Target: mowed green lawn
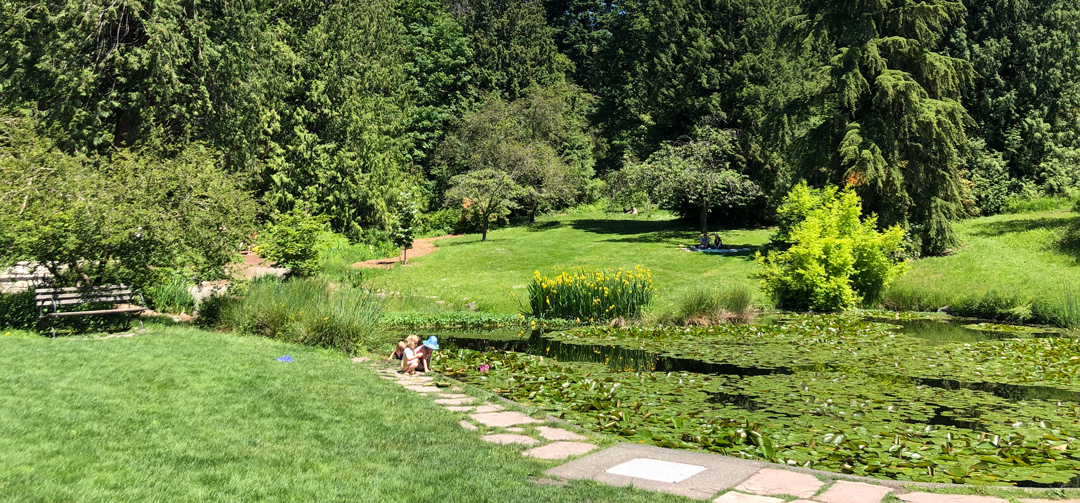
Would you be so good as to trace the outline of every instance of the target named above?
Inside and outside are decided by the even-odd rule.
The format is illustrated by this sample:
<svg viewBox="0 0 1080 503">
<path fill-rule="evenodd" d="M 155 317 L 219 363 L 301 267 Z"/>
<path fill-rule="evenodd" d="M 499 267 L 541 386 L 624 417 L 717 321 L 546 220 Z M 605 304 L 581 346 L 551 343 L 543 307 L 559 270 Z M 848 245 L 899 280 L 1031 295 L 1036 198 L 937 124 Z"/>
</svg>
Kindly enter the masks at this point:
<svg viewBox="0 0 1080 503">
<path fill-rule="evenodd" d="M 434 403 L 378 377 L 365 366 L 352 363 L 342 354 L 294 346 L 259 338 L 153 326 L 145 336 L 99 340 L 0 336 L 0 502 L 76 501 L 81 502 L 121 501 L 216 502 L 220 501 L 481 502 L 592 501 L 675 502 L 683 498 L 581 482 L 560 486 L 533 483 L 551 463 L 524 458 L 513 448 L 485 443 L 458 425 L 459 418 Z M 293 355 L 295 363 L 277 362 L 274 357 Z"/>
<path fill-rule="evenodd" d="M 477 302 L 478 309 L 497 312 L 527 311 L 526 287 L 536 269 L 549 276 L 581 267 L 588 269 L 644 266 L 651 269 L 657 293 L 652 312 L 670 312 L 687 291 L 704 286 L 721 289 L 742 285 L 751 289 L 760 301 L 764 301 L 758 281 L 751 276 L 757 268 L 752 253 L 769 240 L 773 229 L 719 230 L 726 244 L 754 251 L 735 255 L 710 255 L 681 251 L 680 247 L 696 243 L 698 235 L 692 222 L 676 220 L 666 213 L 633 216 L 593 213 L 547 217 L 531 227 L 516 227 L 492 231 L 486 243 L 477 235 L 440 240 L 437 253 L 411 260 L 409 266 L 374 272 L 375 286 L 423 301 L 410 304 L 390 303 L 390 309 L 408 309 L 438 300 L 449 308 L 460 309 L 469 302 Z M 1078 217 L 1074 212 L 1059 211 L 1034 214 L 1004 215 L 960 221 L 955 226 L 962 245 L 953 255 L 913 261 L 907 274 L 897 281 L 897 285 L 965 294 L 978 294 L 993 290 L 1026 298 L 1036 298 L 1080 281 L 1080 268 L 1075 255 L 1057 245 L 1068 224 Z"/>
<path fill-rule="evenodd" d="M 699 236 L 692 222 L 675 220 L 670 214 L 660 212 L 649 216 L 594 213 L 542 218 L 533 226 L 501 229 L 490 232 L 487 242 L 481 242 L 479 234 L 437 241 L 440 250 L 433 254 L 410 260 L 409 265 L 374 273 L 375 285 L 380 288 L 412 296 L 441 301 L 460 309 L 466 304 L 475 301 L 479 309 L 497 312 L 517 312 L 527 307 L 527 286 L 537 269 L 543 275 L 554 276 L 564 271 L 643 266 L 651 270 L 657 293 L 654 309 L 667 309 L 673 306 L 685 291 L 700 286 L 721 288 L 743 285 L 757 292 L 760 287 L 749 275 L 756 268 L 752 253 L 768 241 L 771 231 L 764 229 L 718 231 L 726 244 L 739 248 L 751 248 L 750 252 L 726 255 L 712 255 L 682 251 L 680 247 L 696 244 Z"/>
<path fill-rule="evenodd" d="M 993 291 L 1026 299 L 1032 299 L 1056 293 L 1067 285 L 1080 285 L 1080 266 L 1074 253 L 1061 248 L 1059 242 L 1068 225 L 1077 218 L 1077 214 L 1065 211 L 1043 213 L 993 216 L 962 221 L 957 224 L 957 230 L 963 244 L 954 255 L 922 259 L 913 263 L 909 273 L 897 280 L 897 285 L 962 294 L 979 294 Z"/>
</svg>

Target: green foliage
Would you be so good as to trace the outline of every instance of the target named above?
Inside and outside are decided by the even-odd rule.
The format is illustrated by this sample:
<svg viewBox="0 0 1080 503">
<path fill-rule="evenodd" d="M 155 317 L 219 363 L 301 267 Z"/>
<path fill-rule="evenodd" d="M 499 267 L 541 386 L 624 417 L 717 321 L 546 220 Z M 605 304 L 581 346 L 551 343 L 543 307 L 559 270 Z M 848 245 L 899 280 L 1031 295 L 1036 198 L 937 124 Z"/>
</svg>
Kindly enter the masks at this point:
<svg viewBox="0 0 1080 503">
<path fill-rule="evenodd" d="M 32 330 L 36 327 L 38 311 L 36 306 L 33 288 L 21 292 L 11 293 L 0 293 L 0 329 Z"/>
<path fill-rule="evenodd" d="M 1080 113 L 1080 50 L 1080 5 L 1067 1 L 998 0 L 988 1 L 966 0 L 967 13 L 965 25 L 956 27 L 948 42 L 950 51 L 970 61 L 977 75 L 973 86 L 962 101 L 980 127 L 974 135 L 985 142 L 985 148 L 1000 158 L 1010 181 L 1003 187 L 1012 195 L 1043 196 L 1062 196 L 1077 184 L 1076 160 L 1080 152 Z M 1035 194 L 1021 194 L 1020 185 L 1031 185 Z"/>
<path fill-rule="evenodd" d="M 276 263 L 280 266 L 290 268 L 295 275 L 306 276 L 314 275 L 320 268 L 320 238 L 327 235 L 329 229 L 327 216 L 322 215 L 316 216 L 305 210 L 295 208 L 289 212 L 275 215 L 274 222 L 267 230 L 254 251 L 266 259 Z"/>
<path fill-rule="evenodd" d="M 878 214 L 885 225 L 901 225 L 919 240 L 922 254 L 937 255 L 956 245 L 951 222 L 962 211 L 960 165 L 969 146 L 967 129 L 974 124 L 959 101 L 975 75 L 969 62 L 935 51 L 948 28 L 963 23 L 964 6 L 958 1 L 937 0 L 915 3 L 904 0 L 856 0 L 845 2 L 814 0 L 805 3 L 805 12 L 788 20 L 795 37 L 805 40 L 799 47 L 808 59 L 820 54 L 828 56 L 817 69 L 817 75 L 786 111 L 782 121 L 787 135 L 795 139 L 788 150 L 796 169 L 792 180 L 805 179 L 815 186 L 830 184 L 855 188 L 866 203 L 867 211 Z"/>
<path fill-rule="evenodd" d="M 1072 198 L 1062 197 L 1041 197 L 1035 198 L 1013 197 L 1006 197 L 1001 207 L 999 212 L 1009 214 L 1034 213 L 1045 212 L 1070 208 L 1074 205 L 1076 200 Z"/>
<path fill-rule="evenodd" d="M 609 270 L 586 273 L 583 269 L 574 274 L 564 272 L 554 278 L 542 277 L 536 270 L 532 281 L 528 286 L 530 308 L 533 316 L 541 319 L 560 318 L 587 322 L 604 321 L 619 318 L 630 319 L 637 318 L 655 296 L 650 271 L 639 266 L 632 270 Z"/>
<path fill-rule="evenodd" d="M 585 180 L 593 176 L 594 144 L 587 117 L 591 109 L 593 98 L 576 87 L 561 83 L 547 87 L 531 86 L 522 96 L 511 103 L 491 95 L 478 110 L 465 115 L 440 149 L 438 165 L 433 173 L 438 186 L 444 186 L 450 177 L 472 170 L 492 169 L 506 173 L 525 190 L 514 197 L 533 219 L 538 211 L 563 208 L 577 202 Z"/>
<path fill-rule="evenodd" d="M 184 313 L 193 313 L 195 309 L 195 300 L 188 288 L 194 284 L 189 277 L 181 272 L 175 272 L 144 289 L 145 300 L 149 303 L 149 307 L 162 314 L 169 313 L 175 314 Z"/>
<path fill-rule="evenodd" d="M 420 234 L 426 236 L 439 236 L 452 234 L 458 231 L 458 225 L 462 217 L 462 211 L 460 207 L 450 207 L 441 209 L 437 211 L 423 215 L 421 219 L 420 229 Z"/>
<path fill-rule="evenodd" d="M 483 241 L 486 241 L 488 231 L 491 224 L 505 218 L 516 205 L 514 199 L 524 192 L 524 189 L 520 186 L 505 172 L 493 169 L 481 169 L 451 178 L 451 187 L 446 196 L 448 204 L 462 204 L 462 218 L 468 226 L 481 232 Z"/>
<path fill-rule="evenodd" d="M 696 139 L 691 141 L 666 143 L 645 162 L 633 164 L 624 169 L 621 190 L 625 192 L 648 194 L 650 200 L 672 209 L 680 209 L 685 206 L 691 206 L 699 215 L 702 232 L 707 232 L 707 220 L 709 209 L 715 206 L 726 208 L 747 204 L 760 194 L 760 189 L 744 175 L 730 168 L 730 161 L 734 133 L 705 125 L 696 130 Z"/>
<path fill-rule="evenodd" d="M 778 307 L 800 310 L 833 311 L 849 309 L 859 305 L 876 303 L 891 280 L 903 271 L 903 266 L 895 264 L 894 257 L 903 238 L 903 231 L 897 225 L 878 233 L 876 217 L 860 219 L 861 209 L 860 198 L 851 190 L 840 192 L 834 187 L 813 191 L 803 182 L 791 190 L 778 212 L 783 224 L 777 234 L 777 249 L 757 258 L 763 269 L 758 273 L 765 291 L 773 296 Z"/>
<path fill-rule="evenodd" d="M 508 328 L 534 330 L 556 330 L 581 325 L 573 320 L 553 319 L 538 320 L 525 317 L 519 313 L 515 314 L 491 313 L 463 311 L 451 311 L 449 312 L 400 312 L 388 313 L 383 316 L 383 326 L 387 328 L 415 330 L 491 330 Z"/>
<path fill-rule="evenodd" d="M 419 225 L 420 213 L 415 195 L 410 192 L 403 192 L 399 194 L 396 227 L 391 235 L 392 241 L 395 246 L 404 250 L 412 248 L 417 226 Z"/>
<path fill-rule="evenodd" d="M 118 282 L 143 286 L 155 280 L 158 270 L 191 269 L 199 280 L 222 278 L 225 265 L 237 257 L 238 244 L 250 234 L 256 206 L 251 195 L 239 187 L 238 178 L 223 172 L 219 155 L 194 143 L 174 152 L 159 145 L 136 150 L 118 150 L 110 157 L 89 157 L 63 154 L 51 140 L 37 134 L 31 117 L 0 118 L 0 228 L 4 228 L 10 245 L 0 250 L 0 263 L 29 259 L 48 268 L 55 282 L 61 285 L 93 285 L 108 282 Z"/>
<path fill-rule="evenodd" d="M 753 304 L 753 296 L 749 289 L 742 287 L 736 287 L 724 290 L 710 287 L 700 287 L 686 293 L 681 300 L 672 322 L 683 325 L 712 325 L 731 322 L 740 323 L 747 323 L 757 314 Z"/>
<path fill-rule="evenodd" d="M 304 345 L 336 349 L 351 354 L 372 347 L 376 341 L 382 306 L 380 301 L 365 290 L 343 285 L 330 286 L 325 280 L 309 278 L 291 280 L 283 283 L 264 281 L 252 283 L 246 296 L 225 306 L 221 317 L 224 324 L 236 331 Z"/>
</svg>

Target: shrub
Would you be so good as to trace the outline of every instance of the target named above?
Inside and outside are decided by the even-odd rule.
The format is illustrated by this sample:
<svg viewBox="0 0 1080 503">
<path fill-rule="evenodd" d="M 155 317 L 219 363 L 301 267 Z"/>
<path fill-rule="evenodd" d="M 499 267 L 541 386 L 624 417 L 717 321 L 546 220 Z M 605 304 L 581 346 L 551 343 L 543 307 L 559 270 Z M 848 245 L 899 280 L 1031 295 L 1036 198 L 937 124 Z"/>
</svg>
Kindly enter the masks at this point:
<svg viewBox="0 0 1080 503">
<path fill-rule="evenodd" d="M 898 225 L 879 233 L 876 229 L 876 216 L 860 219 L 861 205 L 859 197 L 851 190 L 839 191 L 835 186 L 821 190 L 810 190 L 804 181 L 789 192 L 778 211 L 781 224 L 773 243 L 774 249 L 767 256 L 757 255 L 763 269 L 758 274 L 766 291 L 773 297 L 778 307 L 799 310 L 834 311 L 852 308 L 862 303 L 871 304 L 879 300 L 890 280 L 903 271 L 894 258 L 903 239 L 903 231 Z"/>
<path fill-rule="evenodd" d="M 309 276 L 316 273 L 320 265 L 320 249 L 326 249 L 332 245 L 332 239 L 328 239 L 329 228 L 327 216 L 315 216 L 300 208 L 295 208 L 289 212 L 276 215 L 274 221 L 255 250 L 259 255 L 284 267 L 290 268 L 292 273 L 301 276 Z"/>
<path fill-rule="evenodd" d="M 37 310 L 35 300 L 35 294 L 32 288 L 21 292 L 0 294 L 0 328 L 8 329 L 31 330 L 35 328 L 37 323 Z"/>
<path fill-rule="evenodd" d="M 757 312 L 752 303 L 752 294 L 749 289 L 742 286 L 723 291 L 712 288 L 699 288 L 692 290 L 682 298 L 674 320 L 675 323 L 686 325 L 712 325 L 726 323 L 747 323 L 756 316 Z"/>
<path fill-rule="evenodd" d="M 225 169 L 221 154 L 192 143 L 177 151 L 151 142 L 136 150 L 118 150 L 105 157 L 63 153 L 53 140 L 40 136 L 33 118 L 0 118 L 0 230 L 0 266 L 24 259 L 47 267 L 58 286 L 87 285 L 117 282 L 146 287 L 159 271 L 188 267 L 201 278 L 213 279 L 225 276 L 225 266 L 236 257 L 238 244 L 250 233 L 256 208 L 254 197 L 243 188 L 241 178 Z"/>
<path fill-rule="evenodd" d="M 420 227 L 420 234 L 423 236 L 438 236 L 450 234 L 460 231 L 459 227 L 459 223 L 462 219 L 462 212 L 461 208 L 456 207 L 454 208 L 444 208 L 432 213 L 427 214 L 422 217 Z"/>
<path fill-rule="evenodd" d="M 181 273 L 174 273 L 145 289 L 144 293 L 151 308 L 160 313 L 190 313 L 194 311 L 196 301 L 189 291 L 192 282 Z"/>
<path fill-rule="evenodd" d="M 591 272 L 580 271 L 575 274 L 564 272 L 554 278 L 543 277 L 536 271 L 532 282 L 528 287 L 532 315 L 542 319 L 558 318 L 594 321 L 618 318 L 636 318 L 642 309 L 650 303 L 654 295 L 650 271 L 638 266 L 632 270 L 610 270 Z"/>
<path fill-rule="evenodd" d="M 198 316 L 195 321 L 196 325 L 205 329 L 211 329 L 220 327 L 223 323 L 223 314 L 228 308 L 230 304 L 240 301 L 235 297 L 227 295 L 211 295 L 200 302 L 198 306 Z"/>
<path fill-rule="evenodd" d="M 382 309 L 381 302 L 366 291 L 346 285 L 332 287 L 326 280 L 315 278 L 297 278 L 281 283 L 270 281 L 251 282 L 247 296 L 226 305 L 222 314 L 223 323 L 237 331 L 305 345 L 337 349 L 351 354 L 374 344 Z"/>
</svg>

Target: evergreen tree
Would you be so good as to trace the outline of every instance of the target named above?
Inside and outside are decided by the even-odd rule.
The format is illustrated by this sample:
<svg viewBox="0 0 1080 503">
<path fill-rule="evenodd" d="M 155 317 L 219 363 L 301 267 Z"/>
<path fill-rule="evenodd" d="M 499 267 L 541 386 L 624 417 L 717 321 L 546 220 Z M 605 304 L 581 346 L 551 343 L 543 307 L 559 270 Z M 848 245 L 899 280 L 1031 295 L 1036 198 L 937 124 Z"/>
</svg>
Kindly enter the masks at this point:
<svg viewBox="0 0 1080 503">
<path fill-rule="evenodd" d="M 923 254 L 939 254 L 956 244 L 951 222 L 960 215 L 962 179 L 958 170 L 968 145 L 966 130 L 972 121 L 959 101 L 964 88 L 970 85 L 973 75 L 969 62 L 934 51 L 949 24 L 963 22 L 965 10 L 960 2 L 941 0 L 807 0 L 805 14 L 791 18 L 790 24 L 808 47 L 829 54 L 829 60 L 819 68 L 814 85 L 787 110 L 784 119 L 795 123 L 786 130 L 794 139 L 791 145 L 798 176 L 819 187 L 830 183 L 854 188 L 862 196 L 865 211 L 877 213 L 883 226 L 899 224 L 908 226 Z"/>
<path fill-rule="evenodd" d="M 998 155 L 1007 163 L 1010 180 L 1004 188 L 1011 194 L 1038 195 L 1063 195 L 1077 184 L 1080 159 L 1080 3 L 1063 0 L 965 0 L 969 12 L 966 25 L 957 27 L 948 47 L 957 56 L 971 61 L 978 76 L 972 89 L 965 94 L 964 104 L 978 125 L 977 135 L 985 140 L 986 156 Z M 971 167 L 974 176 L 989 176 L 980 167 L 995 165 L 982 157 Z M 983 208 L 984 213 L 997 211 L 997 204 Z M 991 201 L 980 192 L 975 195 L 983 202 Z M 987 186 L 996 191 L 999 187 Z"/>
</svg>

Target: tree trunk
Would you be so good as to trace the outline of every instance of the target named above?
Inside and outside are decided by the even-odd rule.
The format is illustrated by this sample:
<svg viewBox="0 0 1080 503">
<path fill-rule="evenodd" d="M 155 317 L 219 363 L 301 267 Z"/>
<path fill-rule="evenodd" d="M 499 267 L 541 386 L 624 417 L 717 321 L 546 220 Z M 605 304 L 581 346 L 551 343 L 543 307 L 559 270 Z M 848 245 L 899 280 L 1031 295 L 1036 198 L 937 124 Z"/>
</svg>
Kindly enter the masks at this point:
<svg viewBox="0 0 1080 503">
<path fill-rule="evenodd" d="M 485 222 L 482 229 L 482 242 L 487 240 L 486 239 L 488 231 L 488 223 L 485 219 Z"/>
<path fill-rule="evenodd" d="M 538 204 L 534 204 L 531 209 L 529 218 L 529 222 L 530 224 L 535 223 L 535 218 L 537 211 Z"/>
<path fill-rule="evenodd" d="M 707 221 L 708 215 L 708 202 L 703 200 L 700 210 L 700 215 L 701 233 L 708 233 Z"/>
<path fill-rule="evenodd" d="M 403 265 L 407 265 L 408 258 L 407 255 L 408 248 L 404 248 L 403 246 Z"/>
</svg>

